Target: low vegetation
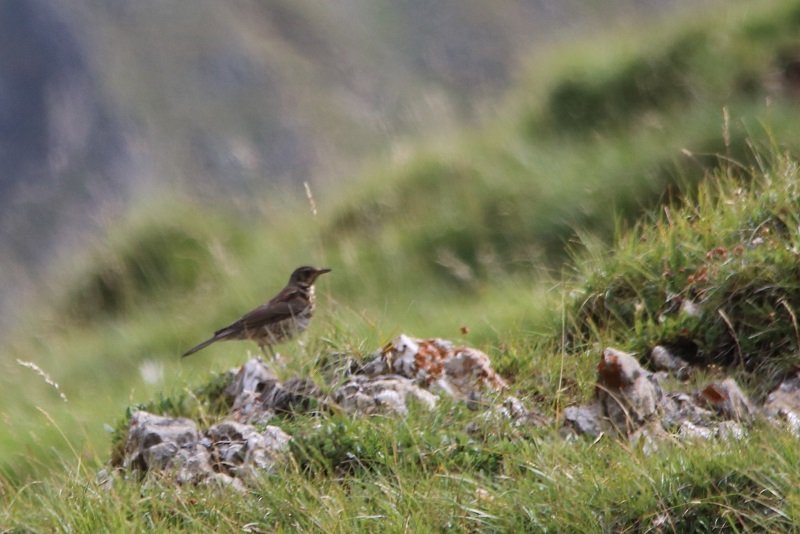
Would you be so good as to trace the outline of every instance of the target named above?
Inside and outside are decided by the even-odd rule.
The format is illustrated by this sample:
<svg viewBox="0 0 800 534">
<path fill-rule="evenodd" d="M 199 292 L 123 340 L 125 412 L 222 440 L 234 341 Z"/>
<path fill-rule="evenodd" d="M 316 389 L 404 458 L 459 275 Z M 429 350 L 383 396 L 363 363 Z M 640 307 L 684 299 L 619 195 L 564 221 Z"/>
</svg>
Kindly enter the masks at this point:
<svg viewBox="0 0 800 534">
<path fill-rule="evenodd" d="M 761 387 L 772 388 L 797 365 L 798 325 L 795 311 L 800 305 L 798 278 L 798 215 L 797 166 L 792 160 L 768 163 L 744 186 L 739 168 L 726 167 L 728 176 L 702 185 L 696 197 L 681 209 L 667 208 L 643 221 L 609 250 L 598 247 L 591 261 L 580 263 L 585 281 L 570 314 L 572 325 L 567 334 L 574 349 L 600 339 L 642 354 L 658 344 L 670 346 L 687 360 L 704 365 L 737 366 L 756 376 Z"/>
<path fill-rule="evenodd" d="M 369 530 L 379 524 L 399 529 L 582 530 L 719 530 L 788 529 L 799 519 L 797 437 L 759 421 L 743 440 L 665 444 L 652 454 L 608 436 L 595 441 L 565 441 L 554 428 L 517 427 L 501 417 L 489 417 L 458 402 L 444 401 L 432 412 L 418 405 L 405 417 L 375 416 L 361 419 L 337 414 L 277 417 L 272 421 L 294 436 L 290 461 L 243 494 L 204 487 L 176 487 L 166 478 L 116 480 L 110 490 L 101 489 L 90 466 L 69 467 L 53 485 L 23 488 L 8 503 L 4 523 L 46 529 L 58 527 L 80 530 L 127 528 L 229 528 L 250 524 L 266 530 L 283 529 Z M 580 257 L 578 280 L 561 288 L 572 295 L 565 303 L 561 321 L 555 302 L 551 327 L 540 335 L 516 334 L 494 350 L 498 367 L 514 380 L 512 392 L 549 415 L 590 396 L 598 348 L 610 343 L 641 350 L 679 330 L 685 339 L 706 341 L 697 351 L 697 363 L 729 364 L 754 393 L 797 364 L 793 292 L 796 277 L 771 278 L 795 251 L 799 226 L 789 220 L 782 232 L 762 232 L 763 222 L 797 212 L 798 165 L 793 159 L 778 157 L 746 180 L 721 171 L 700 185 L 696 199 L 672 208 L 620 237 L 610 251 Z M 202 414 L 212 422 L 224 383 L 216 380 L 198 391 L 150 403 L 147 410 L 171 414 Z M 716 306 L 738 319 L 733 328 L 752 363 L 713 358 L 730 354 L 714 344 Z M 669 308 L 674 297 L 660 284 L 677 289 L 700 284 L 704 291 L 680 293 L 696 300 L 709 321 L 691 315 L 692 327 L 677 330 Z M 621 294 L 630 299 L 631 313 L 622 313 Z M 757 344 L 757 332 L 765 332 L 774 342 Z M 323 353 L 331 348 L 319 344 L 308 352 Z M 726 254 L 720 251 L 742 244 L 743 250 Z M 306 363 L 312 370 L 323 363 L 314 359 Z"/>
</svg>

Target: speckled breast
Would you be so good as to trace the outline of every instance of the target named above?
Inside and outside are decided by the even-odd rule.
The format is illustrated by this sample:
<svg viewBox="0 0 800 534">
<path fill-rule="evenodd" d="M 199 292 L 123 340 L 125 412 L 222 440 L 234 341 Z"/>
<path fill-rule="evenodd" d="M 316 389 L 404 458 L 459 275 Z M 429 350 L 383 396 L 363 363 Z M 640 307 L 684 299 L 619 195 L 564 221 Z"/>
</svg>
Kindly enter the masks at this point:
<svg viewBox="0 0 800 534">
<path fill-rule="evenodd" d="M 258 336 L 260 344 L 267 345 L 273 345 L 287 341 L 306 330 L 310 322 L 312 315 L 312 308 L 308 307 L 296 316 L 261 328 Z"/>
</svg>

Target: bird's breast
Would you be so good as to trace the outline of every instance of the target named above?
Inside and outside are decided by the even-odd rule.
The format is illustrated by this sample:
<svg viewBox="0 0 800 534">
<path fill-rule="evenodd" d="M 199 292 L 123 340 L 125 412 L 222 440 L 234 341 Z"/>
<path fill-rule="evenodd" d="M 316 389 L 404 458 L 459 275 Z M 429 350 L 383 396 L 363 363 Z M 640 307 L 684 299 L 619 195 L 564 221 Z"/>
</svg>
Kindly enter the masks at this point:
<svg viewBox="0 0 800 534">
<path fill-rule="evenodd" d="M 315 290 L 314 286 L 310 286 L 307 292 L 307 297 L 311 308 L 313 308 L 315 304 Z"/>
</svg>

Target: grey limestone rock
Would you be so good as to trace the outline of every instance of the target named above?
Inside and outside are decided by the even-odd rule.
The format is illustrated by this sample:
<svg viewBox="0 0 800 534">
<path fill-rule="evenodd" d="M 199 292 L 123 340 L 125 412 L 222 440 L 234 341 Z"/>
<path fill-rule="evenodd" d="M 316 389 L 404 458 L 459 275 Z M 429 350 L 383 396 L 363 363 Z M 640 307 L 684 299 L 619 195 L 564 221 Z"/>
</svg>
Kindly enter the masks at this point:
<svg viewBox="0 0 800 534">
<path fill-rule="evenodd" d="M 349 381 L 334 392 L 333 398 L 335 402 L 347 412 L 360 414 L 391 413 L 402 415 L 408 414 L 407 403 L 409 399 L 415 399 L 426 407 L 432 409 L 438 400 L 437 396 L 415 384 L 413 380 L 405 377 L 395 375 L 377 376 L 370 377 L 361 375 L 351 377 Z"/>
</svg>

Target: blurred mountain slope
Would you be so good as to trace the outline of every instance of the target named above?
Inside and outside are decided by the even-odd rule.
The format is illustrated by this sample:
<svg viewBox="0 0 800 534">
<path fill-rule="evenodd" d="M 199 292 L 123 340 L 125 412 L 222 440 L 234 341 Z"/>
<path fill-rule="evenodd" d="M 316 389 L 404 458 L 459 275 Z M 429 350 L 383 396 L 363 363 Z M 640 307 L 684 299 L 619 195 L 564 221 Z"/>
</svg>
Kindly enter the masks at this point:
<svg viewBox="0 0 800 534">
<path fill-rule="evenodd" d="M 8 0 L 0 4 L 0 253 L 2 259 L 0 325 L 6 308 L 32 290 L 61 257 L 80 250 L 88 230 L 104 225 L 136 198 L 146 202 L 161 191 L 185 190 L 218 204 L 263 209 L 268 186 L 276 183 L 297 191 L 297 179 L 338 180 L 352 172 L 362 158 L 388 152 L 399 138 L 446 128 L 478 114 L 515 76 L 518 55 L 543 41 L 586 30 L 595 14 L 580 2 L 529 1 L 525 2 L 345 0 L 334 3 L 293 0 L 214 2 L 210 0 L 137 1 L 81 0 L 64 3 L 47 0 Z M 609 10 L 636 14 L 680 2 L 620 0 Z"/>
</svg>

